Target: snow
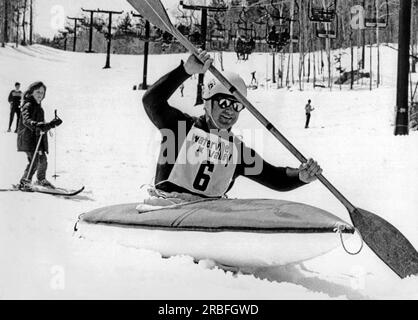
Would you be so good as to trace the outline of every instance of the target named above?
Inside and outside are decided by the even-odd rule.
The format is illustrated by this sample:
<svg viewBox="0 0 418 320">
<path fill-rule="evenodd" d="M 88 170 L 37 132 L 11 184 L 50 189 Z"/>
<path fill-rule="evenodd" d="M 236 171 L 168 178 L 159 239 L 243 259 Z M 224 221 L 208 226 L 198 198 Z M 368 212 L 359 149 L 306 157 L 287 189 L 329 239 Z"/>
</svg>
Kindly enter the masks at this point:
<svg viewBox="0 0 418 320">
<path fill-rule="evenodd" d="M 6 133 L 9 108 L 5 100 L 15 81 L 21 82 L 24 90 L 32 81 L 41 80 L 49 87 L 43 104 L 47 120 L 53 119 L 54 108 L 64 121 L 54 137 L 49 137 L 50 147 L 48 177 L 58 185 L 71 187 L 86 186 L 86 191 L 74 199 L 65 199 L 47 195 L 15 192 L 0 192 L 0 299 L 306 299 L 418 299 L 418 278 L 414 276 L 401 280 L 366 247 L 356 256 L 347 255 L 342 248 L 298 265 L 256 271 L 250 274 L 226 272 L 206 261 L 195 264 L 190 256 L 163 258 L 158 252 L 126 247 L 110 242 L 91 241 L 74 236 L 73 228 L 79 214 L 107 205 L 139 201 L 146 194 L 141 185 L 152 183 L 158 151 L 159 134 L 149 121 L 141 105 L 142 91 L 133 91 L 132 86 L 142 82 L 142 56 L 112 55 L 110 69 L 103 69 L 105 55 L 65 52 L 37 45 L 15 49 L 12 45 L 0 49 L 0 95 L 3 101 L 0 113 L 5 130 L 0 134 L 2 153 L 0 160 L 1 186 L 6 187 L 19 180 L 27 163 L 24 154 L 16 152 L 16 134 Z M 249 83 L 251 71 L 257 70 L 260 88 L 249 92 L 249 100 L 305 155 L 318 160 L 324 170 L 324 175 L 355 205 L 378 214 L 395 226 L 418 248 L 418 204 L 415 197 L 418 187 L 418 133 L 412 130 L 408 136 L 393 136 L 396 77 L 396 51 L 381 47 L 382 85 L 369 92 L 367 82 L 355 84 L 356 90 L 350 91 L 347 86 L 313 90 L 312 83 L 304 83 L 304 91 L 299 91 L 297 80 L 291 88 L 277 89 L 267 80 L 271 75 L 271 55 L 254 53 L 247 62 L 237 62 L 234 53 L 224 53 L 224 67 L 239 72 Z M 350 218 L 345 208 L 318 182 L 288 193 L 278 193 L 240 177 L 229 195 L 233 198 L 271 198 L 302 202 L 329 211 L 348 222 Z M 257 123 L 250 113 L 243 111 L 235 130 L 268 161 L 276 165 L 298 166 L 298 161 Z M 186 54 L 150 56 L 149 63 L 149 84 L 187 58 Z M 177 91 L 170 100 L 171 104 L 193 115 L 201 114 L 203 107 L 193 107 L 197 80 L 192 78 L 186 82 L 184 99 Z M 304 130 L 304 105 L 309 98 L 316 109 L 312 116 L 310 129 Z M 360 244 L 357 238 L 346 245 L 355 251 Z M 349 66 L 349 55 L 343 55 L 343 65 Z M 56 171 L 59 176 L 55 181 L 51 177 Z M 294 63 L 299 61 L 295 54 Z"/>
</svg>

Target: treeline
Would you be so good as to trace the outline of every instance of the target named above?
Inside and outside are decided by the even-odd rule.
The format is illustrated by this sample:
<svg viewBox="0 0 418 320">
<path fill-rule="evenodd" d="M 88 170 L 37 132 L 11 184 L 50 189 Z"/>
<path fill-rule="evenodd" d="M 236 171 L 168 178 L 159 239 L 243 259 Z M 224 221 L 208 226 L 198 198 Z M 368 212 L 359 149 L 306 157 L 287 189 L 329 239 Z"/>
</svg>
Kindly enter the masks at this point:
<svg viewBox="0 0 418 320">
<path fill-rule="evenodd" d="M 331 49 L 342 48 L 380 43 L 396 43 L 398 39 L 398 25 L 399 0 L 321 0 L 230 0 L 226 2 L 219 0 L 212 0 L 211 6 L 221 8 L 227 5 L 227 10 L 208 13 L 208 28 L 205 47 L 215 50 L 236 51 L 238 38 L 255 42 L 252 51 L 269 52 L 273 47 L 267 43 L 273 26 L 284 35 L 285 41 L 274 48 L 278 52 L 308 52 L 324 49 L 325 39 L 316 37 L 320 28 L 329 28 L 336 36 L 330 41 Z M 145 19 L 140 17 L 136 17 L 130 12 L 126 12 L 115 20 L 111 30 L 112 44 L 112 53 L 131 54 L 142 53 L 144 47 Z M 169 12 L 175 25 L 188 34 L 189 39 L 197 45 L 202 43 L 200 20 L 200 11 L 186 10 L 180 4 L 176 9 Z M 185 50 L 172 38 L 151 25 L 150 52 L 154 54 L 181 52 Z M 376 13 L 375 8 L 377 4 L 379 9 L 377 18 L 385 21 L 386 27 L 361 30 L 352 30 L 351 25 L 352 14 L 350 9 L 356 5 L 364 6 L 366 18 L 375 17 Z M 107 15 L 96 14 L 93 20 L 93 42 L 92 47 L 95 52 L 105 52 L 109 38 Z M 74 27 L 70 23 L 52 39 L 40 39 L 41 43 L 62 49 L 73 50 Z M 331 24 L 315 23 L 310 20 L 313 7 L 318 6 L 332 7 L 335 2 L 337 17 Z M 90 16 L 80 11 L 80 15 L 84 20 L 76 31 L 77 43 L 76 51 L 86 51 L 89 45 Z M 26 7 L 32 0 L 23 0 L 15 1 L 1 0 L 3 9 L 5 3 L 10 2 L 8 10 L 9 24 L 10 34 L 15 34 L 18 25 L 13 18 L 17 2 Z M 415 55 L 418 42 L 418 0 L 412 0 L 412 41 Z M 19 30 L 24 30 L 25 23 L 21 21 Z M 189 0 L 184 3 L 194 3 Z"/>
<path fill-rule="evenodd" d="M 4 48 L 6 42 L 13 42 L 17 44 L 15 46 L 31 44 L 34 42 L 33 25 L 33 14 L 34 0 L 0 0 L 0 42 Z"/>
</svg>

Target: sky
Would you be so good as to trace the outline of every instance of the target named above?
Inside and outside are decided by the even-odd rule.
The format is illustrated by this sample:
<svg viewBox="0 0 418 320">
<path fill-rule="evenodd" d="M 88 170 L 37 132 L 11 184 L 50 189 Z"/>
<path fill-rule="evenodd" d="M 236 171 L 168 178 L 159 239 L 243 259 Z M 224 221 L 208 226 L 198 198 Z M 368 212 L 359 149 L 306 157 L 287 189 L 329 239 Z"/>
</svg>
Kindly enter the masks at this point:
<svg viewBox="0 0 418 320">
<path fill-rule="evenodd" d="M 125 0 L 35 0 L 35 13 L 34 17 L 35 21 L 35 32 L 45 37 L 52 38 L 58 31 L 64 27 L 67 16 L 74 17 L 82 17 L 81 7 L 88 10 L 97 9 L 129 12 L 133 10 L 132 6 Z M 163 3 L 167 9 L 176 8 L 180 0 L 162 0 Z"/>
</svg>

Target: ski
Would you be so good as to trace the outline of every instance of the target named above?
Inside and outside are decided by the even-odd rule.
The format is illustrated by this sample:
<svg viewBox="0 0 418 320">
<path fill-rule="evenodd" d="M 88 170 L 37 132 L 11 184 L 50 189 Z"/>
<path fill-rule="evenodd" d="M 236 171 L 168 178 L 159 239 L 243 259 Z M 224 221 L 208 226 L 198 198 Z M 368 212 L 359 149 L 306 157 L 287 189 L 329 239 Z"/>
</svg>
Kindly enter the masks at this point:
<svg viewBox="0 0 418 320">
<path fill-rule="evenodd" d="M 41 193 L 53 195 L 58 196 L 71 197 L 77 195 L 83 191 L 85 187 L 84 186 L 79 189 L 73 190 L 74 189 L 59 188 L 61 187 L 52 188 L 48 188 L 40 186 L 32 186 L 30 189 L 26 190 L 20 190 L 17 185 L 13 185 L 11 188 L 1 189 L 0 188 L 0 192 L 14 191 L 31 192 Z"/>
</svg>

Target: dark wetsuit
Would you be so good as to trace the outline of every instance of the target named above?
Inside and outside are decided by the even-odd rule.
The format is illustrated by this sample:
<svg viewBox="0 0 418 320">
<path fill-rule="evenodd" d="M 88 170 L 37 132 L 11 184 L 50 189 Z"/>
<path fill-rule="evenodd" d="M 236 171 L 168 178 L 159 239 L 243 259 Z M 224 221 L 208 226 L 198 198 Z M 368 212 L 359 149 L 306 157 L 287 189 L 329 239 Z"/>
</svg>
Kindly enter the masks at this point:
<svg viewBox="0 0 418 320">
<path fill-rule="evenodd" d="M 168 99 L 189 76 L 185 71 L 182 63 L 181 65 L 158 80 L 143 96 L 143 105 L 147 114 L 156 127 L 161 131 L 170 130 L 175 133 L 179 132 L 179 125 L 185 127 L 186 134 L 193 126 L 209 133 L 209 130 L 205 116 L 197 118 L 184 113 L 168 104 Z M 247 147 L 239 140 L 241 146 L 238 157 L 240 160 L 236 166 L 232 181 L 229 186 L 228 191 L 232 186 L 236 178 L 242 175 L 265 186 L 278 191 L 289 191 L 306 184 L 299 180 L 297 170 L 289 168 L 290 176 L 287 173 L 287 168 L 283 167 L 276 167 L 266 162 L 252 149 Z M 167 149 L 162 147 L 160 153 L 156 171 L 155 182 L 156 188 L 168 192 L 179 192 L 194 193 L 165 180 L 167 180 L 174 165 L 173 161 L 169 162 L 160 160 L 167 157 Z M 179 152 L 179 148 L 186 137 L 185 135 L 174 134 L 175 142 L 173 147 L 175 151 L 176 159 Z M 261 164 L 259 172 L 254 175 L 254 169 L 256 161 Z M 167 142 L 163 137 L 162 146 Z"/>
</svg>

